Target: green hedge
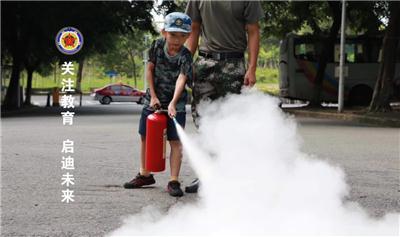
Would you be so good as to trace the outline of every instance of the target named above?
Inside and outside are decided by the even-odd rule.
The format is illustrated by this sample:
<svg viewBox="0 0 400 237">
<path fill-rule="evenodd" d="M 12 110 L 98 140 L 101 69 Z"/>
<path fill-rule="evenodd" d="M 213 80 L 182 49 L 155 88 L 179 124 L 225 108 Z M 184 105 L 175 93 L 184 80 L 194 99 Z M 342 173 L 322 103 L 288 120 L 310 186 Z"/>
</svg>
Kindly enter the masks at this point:
<svg viewBox="0 0 400 237">
<path fill-rule="evenodd" d="M 278 94 L 278 69 L 264 68 L 257 68 L 256 74 L 257 82 L 256 87 L 263 91 L 267 93 L 274 94 Z M 111 83 L 117 82 L 121 82 L 129 85 L 134 86 L 134 79 L 132 78 L 123 77 L 119 76 L 113 79 L 113 80 L 107 77 L 84 77 L 81 84 L 82 91 L 85 93 L 89 93 L 94 88 L 99 88 Z M 53 75 L 51 76 L 43 77 L 36 73 L 34 73 L 33 77 L 32 88 L 46 88 L 61 87 L 61 78 L 58 74 L 55 80 Z M 141 76 L 137 78 L 137 88 L 144 90 L 143 81 L 143 77 Z M 26 74 L 24 71 L 21 75 L 21 85 L 26 87 Z M 5 79 L 5 86 L 8 86 L 9 79 Z"/>
</svg>

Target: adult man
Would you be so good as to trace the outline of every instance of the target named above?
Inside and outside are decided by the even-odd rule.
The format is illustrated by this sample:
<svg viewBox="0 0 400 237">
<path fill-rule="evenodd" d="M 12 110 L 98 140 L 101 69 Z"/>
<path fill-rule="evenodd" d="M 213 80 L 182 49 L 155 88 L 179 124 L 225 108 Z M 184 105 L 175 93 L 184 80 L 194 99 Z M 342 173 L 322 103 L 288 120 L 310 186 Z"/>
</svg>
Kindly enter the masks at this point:
<svg viewBox="0 0 400 237">
<path fill-rule="evenodd" d="M 260 35 L 258 22 L 263 16 L 260 2 L 254 1 L 194 1 L 192 0 L 188 2 L 186 9 L 186 14 L 190 16 L 192 20 L 192 33 L 186 43 L 189 50 L 194 54 L 197 50 L 200 36 L 199 56 L 194 64 L 195 77 L 193 81 L 192 96 L 193 94 L 192 109 L 192 115 L 196 126 L 199 126 L 199 114 L 197 109 L 200 102 L 205 99 L 209 99 L 214 100 L 224 96 L 229 93 L 240 93 L 242 86 L 253 86 L 256 82 L 255 74 L 259 47 L 259 41 Z M 186 192 L 197 192 L 199 184 L 197 179 L 190 186 L 186 187 Z M 248 60 L 247 71 L 245 64 L 244 53 L 248 48 Z"/>
</svg>

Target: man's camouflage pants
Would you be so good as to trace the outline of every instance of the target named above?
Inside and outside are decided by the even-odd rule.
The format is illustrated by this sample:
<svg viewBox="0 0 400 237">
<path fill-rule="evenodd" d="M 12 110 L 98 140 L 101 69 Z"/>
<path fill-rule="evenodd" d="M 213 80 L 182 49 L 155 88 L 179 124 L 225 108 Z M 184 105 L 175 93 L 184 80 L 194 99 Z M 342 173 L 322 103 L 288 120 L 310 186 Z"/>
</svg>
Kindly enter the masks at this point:
<svg viewBox="0 0 400 237">
<path fill-rule="evenodd" d="M 215 100 L 228 94 L 229 93 L 234 93 L 239 94 L 241 90 L 244 80 L 244 76 L 246 71 L 245 67 L 244 58 L 240 59 L 235 59 L 217 60 L 206 58 L 199 56 L 194 64 L 194 71 L 195 73 L 193 82 L 192 93 L 193 97 L 192 104 L 192 114 L 194 122 L 197 128 L 199 121 L 198 105 L 203 100 Z"/>
</svg>

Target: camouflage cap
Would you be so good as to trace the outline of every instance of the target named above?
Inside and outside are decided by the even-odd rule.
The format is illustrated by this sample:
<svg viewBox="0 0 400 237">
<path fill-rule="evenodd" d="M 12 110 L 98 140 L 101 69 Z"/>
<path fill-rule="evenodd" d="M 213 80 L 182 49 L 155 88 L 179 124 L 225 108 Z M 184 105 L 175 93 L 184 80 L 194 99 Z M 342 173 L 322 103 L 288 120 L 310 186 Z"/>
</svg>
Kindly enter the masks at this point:
<svg viewBox="0 0 400 237">
<path fill-rule="evenodd" d="M 177 32 L 190 33 L 191 31 L 191 26 L 192 22 L 190 17 L 187 15 L 183 13 L 179 12 L 174 12 L 169 14 L 165 17 L 164 30 L 167 32 Z"/>
</svg>

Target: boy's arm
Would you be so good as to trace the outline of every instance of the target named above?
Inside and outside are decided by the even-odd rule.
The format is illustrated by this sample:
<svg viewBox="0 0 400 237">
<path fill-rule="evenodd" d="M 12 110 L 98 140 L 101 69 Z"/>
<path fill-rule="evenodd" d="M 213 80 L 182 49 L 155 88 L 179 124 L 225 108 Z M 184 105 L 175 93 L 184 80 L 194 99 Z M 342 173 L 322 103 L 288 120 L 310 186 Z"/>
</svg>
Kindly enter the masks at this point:
<svg viewBox="0 0 400 237">
<path fill-rule="evenodd" d="M 154 107 L 156 104 L 160 107 L 160 103 L 158 99 L 155 91 L 154 82 L 154 69 L 155 65 L 151 62 L 148 62 L 147 67 L 147 74 L 146 78 L 149 86 L 151 99 L 150 103 L 150 107 Z"/>
<path fill-rule="evenodd" d="M 177 78 L 175 89 L 173 98 L 170 103 L 168 107 L 168 112 L 171 117 L 175 117 L 176 113 L 176 106 L 181 95 L 185 87 L 186 79 L 187 81 L 187 76 L 181 73 L 180 75 L 179 73 L 178 80 Z"/>
</svg>

